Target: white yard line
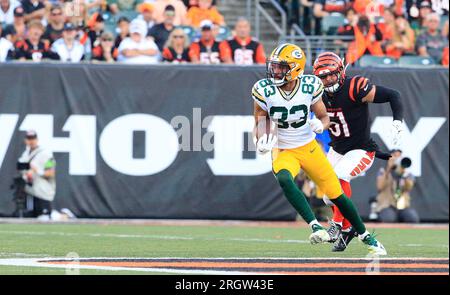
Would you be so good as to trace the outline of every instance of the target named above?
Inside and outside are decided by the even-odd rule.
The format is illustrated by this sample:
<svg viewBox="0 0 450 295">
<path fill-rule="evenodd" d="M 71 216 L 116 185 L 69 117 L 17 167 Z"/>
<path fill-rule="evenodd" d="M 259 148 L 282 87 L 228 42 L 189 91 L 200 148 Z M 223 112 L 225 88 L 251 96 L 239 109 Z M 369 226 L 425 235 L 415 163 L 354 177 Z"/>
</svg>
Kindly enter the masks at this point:
<svg viewBox="0 0 450 295">
<path fill-rule="evenodd" d="M 141 268 L 119 267 L 98 266 L 84 265 L 77 264 L 73 262 L 66 264 L 49 264 L 38 262 L 42 259 L 29 259 L 23 258 L 21 259 L 0 259 L 0 265 L 9 266 L 35 267 L 54 268 L 61 268 L 69 270 L 71 274 L 74 269 L 91 269 L 96 270 L 119 271 L 127 271 L 150 272 L 164 273 L 183 274 L 188 274 L 195 275 L 193 274 L 206 275 L 251 275 L 262 274 L 260 273 L 243 272 L 233 271 L 225 271 L 203 270 L 172 269 L 160 268 Z"/>
<path fill-rule="evenodd" d="M 75 260 L 63 257 L 59 258 L 50 258 L 28 258 L 0 259 L 0 265 L 7 266 L 30 267 L 58 268 L 62 269 L 66 269 L 68 274 L 73 274 L 74 269 L 80 270 L 84 269 L 114 271 L 130 271 L 160 273 L 185 274 L 219 275 L 261 275 L 265 273 L 257 273 L 237 271 L 198 270 L 186 269 L 154 268 L 146 268 L 142 267 L 138 268 L 104 266 L 84 265 L 78 263 L 89 260 L 111 259 L 115 260 L 144 259 L 147 261 L 166 259 L 173 259 L 191 261 L 194 259 L 200 259 L 222 261 L 229 261 L 234 259 L 247 260 L 270 260 L 279 261 L 296 259 L 291 257 L 279 258 L 270 257 L 252 258 L 190 258 L 176 257 L 154 258 L 133 258 L 129 257 L 123 258 L 114 257 L 86 258 L 82 258 Z M 371 261 L 374 259 L 369 257 L 363 258 L 342 258 L 335 257 L 331 258 L 301 258 L 297 260 L 318 260 L 316 259 L 333 261 L 338 260 L 356 260 L 354 259 Z M 426 260 L 435 261 L 442 260 L 442 258 L 413 258 L 391 258 L 380 258 L 379 261 L 402 260 Z M 56 260 L 69 262 L 66 264 L 53 264 L 47 263 Z"/>
</svg>

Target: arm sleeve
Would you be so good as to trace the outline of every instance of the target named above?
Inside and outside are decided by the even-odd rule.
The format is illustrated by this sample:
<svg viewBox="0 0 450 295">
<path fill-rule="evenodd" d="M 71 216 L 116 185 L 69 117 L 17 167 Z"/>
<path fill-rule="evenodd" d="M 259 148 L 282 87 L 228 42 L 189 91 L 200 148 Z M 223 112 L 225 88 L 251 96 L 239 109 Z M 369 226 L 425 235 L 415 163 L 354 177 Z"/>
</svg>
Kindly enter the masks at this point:
<svg viewBox="0 0 450 295">
<path fill-rule="evenodd" d="M 400 93 L 396 90 L 381 86 L 377 86 L 376 88 L 375 97 L 373 101 L 373 103 L 384 103 L 389 102 L 393 113 L 393 117 L 395 121 L 396 120 L 402 121 L 403 119 L 403 106 L 401 102 L 400 95 Z"/>
</svg>

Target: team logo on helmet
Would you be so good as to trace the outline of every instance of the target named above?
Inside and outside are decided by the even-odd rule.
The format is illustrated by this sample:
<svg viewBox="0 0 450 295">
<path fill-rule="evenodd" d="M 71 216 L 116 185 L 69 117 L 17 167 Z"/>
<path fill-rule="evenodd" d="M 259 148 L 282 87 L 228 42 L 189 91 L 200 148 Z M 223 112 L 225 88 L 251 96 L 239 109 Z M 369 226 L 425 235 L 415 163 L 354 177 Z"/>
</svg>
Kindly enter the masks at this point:
<svg viewBox="0 0 450 295">
<path fill-rule="evenodd" d="M 294 58 L 301 59 L 303 56 L 302 52 L 299 50 L 294 50 L 292 53 L 292 55 Z"/>
</svg>

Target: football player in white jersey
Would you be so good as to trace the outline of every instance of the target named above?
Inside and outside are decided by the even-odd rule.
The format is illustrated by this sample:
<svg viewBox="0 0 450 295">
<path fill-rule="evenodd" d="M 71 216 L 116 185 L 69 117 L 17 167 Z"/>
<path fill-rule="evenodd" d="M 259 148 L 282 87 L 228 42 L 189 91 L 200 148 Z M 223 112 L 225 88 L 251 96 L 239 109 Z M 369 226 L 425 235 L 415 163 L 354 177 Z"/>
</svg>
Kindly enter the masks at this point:
<svg viewBox="0 0 450 295">
<path fill-rule="evenodd" d="M 257 81 L 252 89 L 252 96 L 254 100 L 255 133 L 257 152 L 263 154 L 271 151 L 273 172 L 287 199 L 302 217 L 311 227 L 310 243 L 315 244 L 329 242 L 331 237 L 316 219 L 304 195 L 297 186 L 294 179 L 302 168 L 308 175 L 339 209 L 355 228 L 361 241 L 367 245 L 370 252 L 379 255 L 386 255 L 386 250 L 366 229 L 353 203 L 344 194 L 338 179 L 332 167 L 315 138 L 315 133 L 321 133 L 329 127 L 330 120 L 321 98 L 323 91 L 323 84 L 316 76 L 303 74 L 306 62 L 306 58 L 301 48 L 293 44 L 283 44 L 275 48 L 267 62 L 267 78 Z M 314 112 L 316 118 L 309 119 L 310 111 Z M 276 128 L 264 128 L 275 123 Z"/>
</svg>

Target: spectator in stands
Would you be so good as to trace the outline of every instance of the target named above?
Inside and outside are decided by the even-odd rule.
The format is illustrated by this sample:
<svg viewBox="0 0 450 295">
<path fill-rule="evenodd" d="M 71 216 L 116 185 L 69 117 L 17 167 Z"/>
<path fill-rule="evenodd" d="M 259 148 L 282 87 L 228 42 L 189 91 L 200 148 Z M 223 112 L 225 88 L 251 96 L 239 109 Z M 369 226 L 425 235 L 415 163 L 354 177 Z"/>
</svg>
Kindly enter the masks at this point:
<svg viewBox="0 0 450 295">
<path fill-rule="evenodd" d="M 392 157 L 388 160 L 385 168 L 380 168 L 377 179 L 377 188 L 378 194 L 376 198 L 377 202 L 377 210 L 379 221 L 384 222 L 396 222 L 419 223 L 419 217 L 415 209 L 411 207 L 411 200 L 410 193 L 414 186 L 415 178 L 408 170 L 408 169 L 411 164 L 411 160 L 408 158 L 403 158 L 401 150 L 395 150 L 391 152 Z"/>
<path fill-rule="evenodd" d="M 119 52 L 118 61 L 126 63 L 151 64 L 156 64 L 159 60 L 159 51 L 157 46 L 153 40 L 146 38 L 147 32 L 148 32 L 147 25 L 143 20 L 136 19 L 131 22 L 130 27 L 130 37 L 123 40 L 120 45 L 118 49 Z"/>
<path fill-rule="evenodd" d="M 13 51 L 14 49 L 14 42 L 13 35 L 9 34 L 10 35 L 5 35 L 4 37 L 0 37 L 0 63 L 5 62 L 7 59 L 9 51 Z M 3 34 L 2 26 L 0 24 L 0 36 L 4 35 Z"/>
<path fill-rule="evenodd" d="M 164 15 L 165 7 L 168 5 L 172 5 L 175 9 L 175 13 L 174 24 L 175 26 L 184 25 L 186 24 L 186 14 L 187 12 L 186 7 L 182 1 L 180 0 L 155 0 L 153 4 L 154 6 L 154 19 L 156 23 L 162 23 L 164 20 Z"/>
<path fill-rule="evenodd" d="M 16 42 L 14 51 L 10 51 L 10 58 L 16 60 L 31 60 L 37 62 L 39 62 L 44 59 L 56 59 L 57 57 L 54 53 L 50 51 L 50 46 L 48 41 L 41 39 L 45 29 L 41 22 L 36 19 L 29 22 L 28 26 L 27 37 L 25 40 Z"/>
<path fill-rule="evenodd" d="M 22 6 L 25 12 L 25 21 L 27 22 L 34 19 L 41 20 L 44 18 L 45 14 L 45 7 L 42 0 L 22 0 Z"/>
<path fill-rule="evenodd" d="M 187 13 L 187 23 L 191 26 L 195 28 L 199 28 L 202 21 L 204 20 L 208 20 L 212 21 L 214 25 L 224 26 L 225 24 L 224 17 L 220 14 L 216 8 L 212 6 L 212 0 L 199 0 L 199 7 L 191 7 Z"/>
<path fill-rule="evenodd" d="M 130 22 L 128 18 L 124 17 L 120 17 L 117 23 L 117 27 L 118 33 L 115 40 L 114 44 L 117 49 L 124 38 L 130 37 L 129 30 L 129 26 Z"/>
<path fill-rule="evenodd" d="M 191 61 L 189 54 L 189 46 L 190 44 L 189 39 L 183 29 L 179 28 L 175 28 L 169 36 L 165 46 L 163 50 L 162 56 L 164 61 L 174 63 L 187 63 Z"/>
<path fill-rule="evenodd" d="M 114 46 L 114 37 L 112 33 L 108 32 L 103 32 L 101 35 L 100 40 L 100 44 L 93 48 L 92 53 L 92 60 L 95 61 L 101 61 L 111 63 L 117 60 L 118 53 L 118 49 Z"/>
<path fill-rule="evenodd" d="M 283 8 L 286 11 L 288 20 L 288 24 L 299 24 L 300 18 L 299 12 L 300 7 L 300 3 L 299 0 L 277 0 Z"/>
<path fill-rule="evenodd" d="M 61 6 L 59 5 L 55 5 L 50 8 L 48 20 L 48 24 L 44 33 L 43 38 L 44 39 L 48 40 L 51 44 L 58 39 L 62 37 L 62 33 L 64 28 L 64 23 L 65 17 L 64 12 Z"/>
<path fill-rule="evenodd" d="M 183 0 L 184 5 L 189 9 L 190 8 L 195 6 L 198 7 L 198 0 Z M 213 0 L 212 3 L 213 6 L 217 5 L 216 4 L 216 0 Z"/>
<path fill-rule="evenodd" d="M 448 41 L 447 37 L 442 36 L 439 30 L 440 20 L 440 16 L 436 13 L 432 13 L 427 16 L 426 21 L 427 30 L 418 37 L 416 45 L 419 56 L 431 57 L 436 63 L 441 64 L 444 48 L 448 46 Z"/>
<path fill-rule="evenodd" d="M 223 41 L 221 45 L 223 52 L 223 58 L 225 63 L 233 63 L 241 65 L 265 64 L 266 58 L 262 44 L 251 37 L 251 26 L 248 20 L 244 18 L 241 18 L 236 22 L 235 29 L 236 36 L 232 39 Z"/>
<path fill-rule="evenodd" d="M 67 17 L 66 22 L 73 23 L 76 27 L 80 28 L 84 26 L 87 21 L 88 16 L 86 3 L 84 1 L 76 0 L 64 0 L 62 6 L 63 4 L 63 10 L 64 10 Z"/>
<path fill-rule="evenodd" d="M 140 0 L 106 0 L 110 11 L 114 14 L 116 14 L 122 11 L 134 11 L 138 5 L 143 1 Z"/>
<path fill-rule="evenodd" d="M 58 55 L 58 59 L 63 62 L 70 62 L 75 63 L 79 62 L 84 59 L 85 55 L 85 47 L 76 39 L 77 33 L 76 27 L 71 23 L 66 23 L 63 32 L 62 37 L 54 42 L 51 48 L 52 51 Z"/>
<path fill-rule="evenodd" d="M 344 25 L 338 28 L 338 32 L 343 32 L 350 29 L 357 24 L 359 17 L 358 19 L 358 14 L 351 8 L 347 10 L 345 16 Z"/>
<path fill-rule="evenodd" d="M 358 15 L 362 15 L 367 16 L 372 23 L 376 24 L 381 20 L 382 20 L 384 9 L 385 7 L 381 1 L 382 0 L 355 0 L 353 3 L 353 8 Z"/>
<path fill-rule="evenodd" d="M 4 25 L 3 26 L 12 24 L 14 20 L 14 11 L 17 7 L 21 6 L 21 2 L 17 0 L 0 0 L 0 25 Z"/>
<path fill-rule="evenodd" d="M 386 55 L 396 59 L 400 58 L 403 55 L 407 54 L 411 55 L 415 53 L 415 37 L 414 32 L 409 25 L 408 21 L 406 19 L 403 15 L 398 15 L 395 19 L 393 23 L 387 23 L 385 31 L 383 34 L 384 39 L 384 43 Z"/>
<path fill-rule="evenodd" d="M 87 25 L 88 30 L 87 34 L 90 42 L 89 41 L 91 48 L 99 47 L 100 43 L 100 38 L 102 34 L 104 31 L 105 26 L 103 17 L 101 13 L 95 12 L 92 16 Z"/>
<path fill-rule="evenodd" d="M 314 34 L 317 34 L 316 35 L 320 34 L 320 29 L 321 29 L 319 25 L 316 25 L 316 21 L 315 22 L 316 17 L 314 16 L 313 9 L 315 1 L 313 0 L 300 0 L 302 12 L 301 15 L 302 15 L 301 22 L 297 23 L 299 24 L 306 35 L 311 35 L 312 33 L 312 20 L 314 20 L 314 27 L 315 25 Z M 320 23 L 320 18 L 317 22 Z"/>
<path fill-rule="evenodd" d="M 98 12 L 106 10 L 107 6 L 107 4 L 105 0 L 84 0 L 86 5 L 86 9 L 89 16 L 90 16 L 95 13 Z"/>
<path fill-rule="evenodd" d="M 383 38 L 381 31 L 365 16 L 360 16 L 356 25 L 349 30 L 338 33 L 341 35 L 350 35 L 354 37 L 354 41 L 350 42 L 346 56 L 346 60 L 348 64 L 354 64 L 360 58 L 365 54 L 377 56 L 383 56 L 384 54 L 381 46 L 381 42 Z"/>
<path fill-rule="evenodd" d="M 14 10 L 14 19 L 12 24 L 6 26 L 3 33 L 4 35 L 11 34 L 9 35 L 14 34 L 16 41 L 20 41 L 25 39 L 26 30 L 27 30 L 24 16 L 24 12 L 23 8 L 20 6 L 15 9 Z"/>
<path fill-rule="evenodd" d="M 347 9 L 351 7 L 351 2 L 348 0 L 315 0 L 313 8 L 313 13 L 316 19 L 317 25 L 316 29 L 320 28 L 322 19 L 332 14 L 344 14 Z M 315 34 L 320 34 L 320 31 L 316 31 Z"/>
<path fill-rule="evenodd" d="M 419 10 L 418 17 L 415 18 L 411 20 L 411 26 L 415 32 L 416 36 L 417 36 L 423 33 L 425 29 L 425 23 L 427 16 L 433 12 L 431 7 L 431 3 L 427 0 L 424 0 L 420 2 L 419 6 Z"/>
<path fill-rule="evenodd" d="M 139 5 L 139 9 L 140 15 L 136 18 L 142 20 L 146 23 L 147 30 L 151 29 L 154 26 L 155 22 L 153 15 L 154 9 L 154 8 L 153 4 L 149 3 L 143 3 Z"/>
<path fill-rule="evenodd" d="M 220 43 L 216 41 L 214 36 L 213 29 L 213 23 L 209 20 L 205 20 L 200 23 L 201 35 L 200 40 L 191 44 L 189 52 L 189 57 L 193 63 L 202 64 L 219 64 L 223 61 L 223 57 L 224 53 L 221 49 Z"/>
<path fill-rule="evenodd" d="M 153 26 L 149 31 L 148 36 L 152 37 L 157 45 L 160 51 L 162 52 L 165 44 L 167 41 L 170 34 L 174 28 L 175 9 L 172 5 L 168 5 L 165 9 L 164 16 L 165 14 L 164 22 Z"/>
</svg>

